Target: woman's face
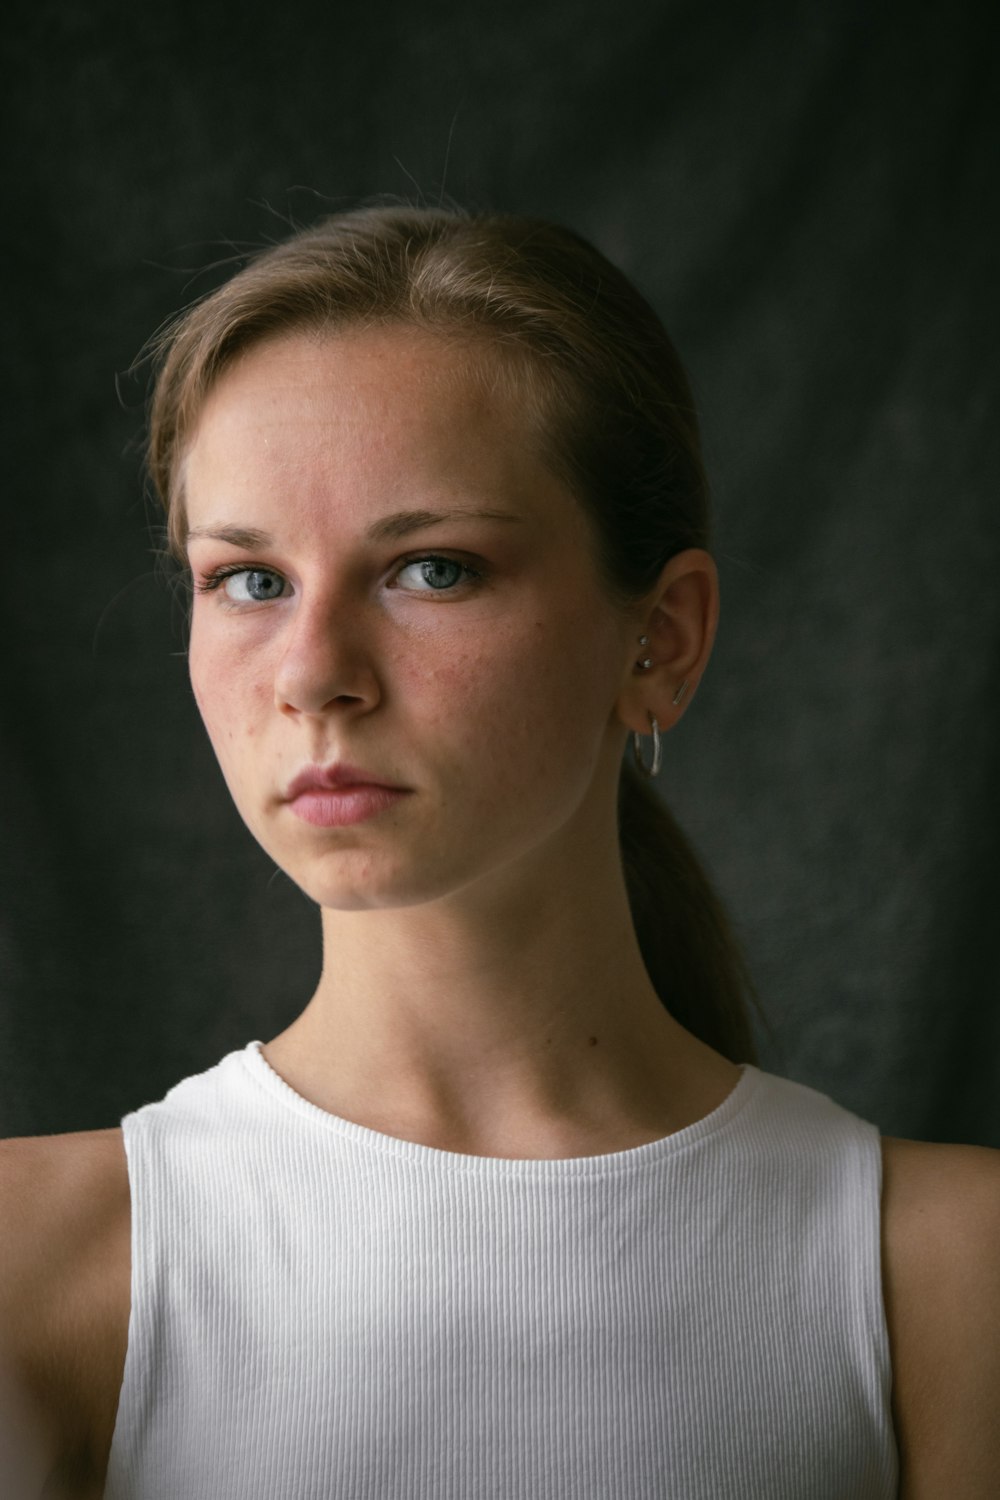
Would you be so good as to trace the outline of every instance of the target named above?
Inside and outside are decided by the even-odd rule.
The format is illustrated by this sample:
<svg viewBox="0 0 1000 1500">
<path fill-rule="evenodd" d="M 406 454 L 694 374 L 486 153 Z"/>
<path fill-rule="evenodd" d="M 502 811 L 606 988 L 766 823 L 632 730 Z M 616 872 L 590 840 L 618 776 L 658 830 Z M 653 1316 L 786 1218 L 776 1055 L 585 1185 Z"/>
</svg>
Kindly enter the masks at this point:
<svg viewBox="0 0 1000 1500">
<path fill-rule="evenodd" d="M 488 874 L 546 852 L 579 850 L 597 805 L 610 811 L 626 729 L 614 710 L 629 664 L 638 654 L 634 626 L 601 595 L 588 547 L 587 521 L 573 496 L 536 456 L 515 403 L 470 377 L 468 360 L 443 341 L 420 331 L 397 328 L 283 337 L 252 348 L 224 373 L 208 398 L 188 449 L 184 478 L 189 528 L 252 527 L 271 539 L 247 548 L 222 540 L 192 536 L 188 553 L 196 590 L 222 566 L 248 569 L 193 597 L 189 662 L 193 691 L 230 792 L 248 828 L 277 864 L 319 905 L 345 909 L 409 905 L 440 898 Z M 303 821 L 284 799 L 289 782 L 305 765 L 346 761 L 410 792 L 371 818 L 343 827 L 318 827 Z M 365 535 L 398 512 L 459 510 L 499 511 L 516 519 L 454 516 L 403 534 Z"/>
</svg>

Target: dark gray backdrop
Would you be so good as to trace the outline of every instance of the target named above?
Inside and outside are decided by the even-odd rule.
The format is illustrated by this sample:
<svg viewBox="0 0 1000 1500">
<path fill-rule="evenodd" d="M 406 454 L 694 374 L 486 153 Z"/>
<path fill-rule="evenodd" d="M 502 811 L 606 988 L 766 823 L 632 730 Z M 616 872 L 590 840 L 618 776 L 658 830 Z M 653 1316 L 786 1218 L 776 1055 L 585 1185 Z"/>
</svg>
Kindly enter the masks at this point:
<svg viewBox="0 0 1000 1500">
<path fill-rule="evenodd" d="M 231 804 L 188 689 L 180 614 L 157 567 L 139 462 L 144 384 L 125 373 L 157 323 L 224 273 L 204 268 L 328 210 L 383 192 L 540 213 L 575 225 L 629 272 L 661 311 L 694 377 L 716 496 L 724 614 L 715 657 L 692 712 L 668 742 L 661 785 L 736 913 L 782 1052 L 763 1042 L 763 1065 L 826 1091 L 891 1134 L 1000 1145 L 997 925 L 998 731 L 997 74 L 994 5 L 662 3 L 385 4 L 38 3 L 7 14 L 4 86 L 4 523 L 0 756 L 0 1135 L 103 1127 L 252 1038 L 276 1035 L 308 1000 L 321 968 L 318 913 L 252 841 Z"/>
</svg>

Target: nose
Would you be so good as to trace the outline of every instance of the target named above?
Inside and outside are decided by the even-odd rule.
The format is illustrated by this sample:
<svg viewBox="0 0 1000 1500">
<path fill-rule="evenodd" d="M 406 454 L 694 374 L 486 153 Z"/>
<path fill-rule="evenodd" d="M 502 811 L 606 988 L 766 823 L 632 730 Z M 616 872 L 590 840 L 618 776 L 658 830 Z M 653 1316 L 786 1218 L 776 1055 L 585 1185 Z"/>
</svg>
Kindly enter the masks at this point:
<svg viewBox="0 0 1000 1500">
<path fill-rule="evenodd" d="M 356 614 L 353 623 L 345 612 L 317 607 L 301 607 L 291 625 L 275 671 L 275 705 L 281 713 L 319 714 L 337 702 L 354 703 L 369 708 L 378 703 L 380 692 L 371 650 Z"/>
</svg>

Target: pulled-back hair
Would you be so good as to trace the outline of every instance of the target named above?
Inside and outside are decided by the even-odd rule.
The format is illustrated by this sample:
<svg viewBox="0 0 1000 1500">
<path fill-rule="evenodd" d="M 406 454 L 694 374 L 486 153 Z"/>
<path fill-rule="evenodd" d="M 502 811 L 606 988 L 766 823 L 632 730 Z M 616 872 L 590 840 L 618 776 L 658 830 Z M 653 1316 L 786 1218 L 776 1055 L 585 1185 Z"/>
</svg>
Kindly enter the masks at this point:
<svg viewBox="0 0 1000 1500">
<path fill-rule="evenodd" d="M 168 553 L 186 569 L 187 516 L 183 490 L 183 458 L 205 399 L 221 372 L 243 349 L 292 331 L 403 324 L 500 352 L 496 378 L 512 381 L 532 418 L 546 463 L 568 484 L 592 522 L 595 562 L 610 600 L 625 607 L 648 595 L 669 559 L 684 549 L 710 546 L 709 500 L 691 391 L 677 352 L 655 311 L 621 271 L 574 231 L 531 217 L 397 206 L 363 208 L 335 214 L 252 257 L 231 279 L 181 313 L 152 342 L 157 374 L 151 405 L 147 467 L 166 514 Z M 665 1008 L 689 1031 L 734 1062 L 757 1062 L 747 1004 L 760 1008 L 744 959 L 720 901 L 688 841 L 666 806 L 626 755 L 620 774 L 618 804 L 620 849 L 631 912 L 644 965 Z"/>
</svg>

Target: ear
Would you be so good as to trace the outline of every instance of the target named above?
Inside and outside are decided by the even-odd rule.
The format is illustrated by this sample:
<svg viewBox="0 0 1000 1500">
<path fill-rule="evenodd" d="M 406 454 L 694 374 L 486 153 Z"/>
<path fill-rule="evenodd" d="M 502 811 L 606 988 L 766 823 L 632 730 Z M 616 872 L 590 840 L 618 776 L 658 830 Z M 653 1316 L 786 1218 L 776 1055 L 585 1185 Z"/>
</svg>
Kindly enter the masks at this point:
<svg viewBox="0 0 1000 1500">
<path fill-rule="evenodd" d="M 670 558 L 653 590 L 629 617 L 623 688 L 616 705 L 617 717 L 630 729 L 645 735 L 651 733 L 650 714 L 654 715 L 661 733 L 675 726 L 690 705 L 714 645 L 719 615 L 719 589 L 717 568 L 711 555 L 703 549 L 688 549 Z M 678 704 L 672 702 L 686 680 L 686 686 Z M 652 664 L 644 670 L 638 663 L 648 658 Z M 648 645 L 639 645 L 639 636 L 648 636 Z"/>
</svg>

